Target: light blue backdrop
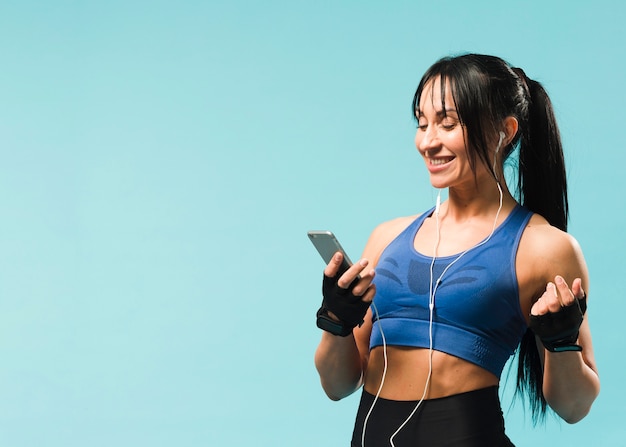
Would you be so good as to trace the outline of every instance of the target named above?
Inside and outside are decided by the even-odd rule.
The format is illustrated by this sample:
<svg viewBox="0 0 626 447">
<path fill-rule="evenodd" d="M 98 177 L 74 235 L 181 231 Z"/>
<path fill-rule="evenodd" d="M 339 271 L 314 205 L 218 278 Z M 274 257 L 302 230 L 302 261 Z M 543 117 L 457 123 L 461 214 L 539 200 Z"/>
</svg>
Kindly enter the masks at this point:
<svg viewBox="0 0 626 447">
<path fill-rule="evenodd" d="M 373 226 L 392 217 L 419 212 L 434 203 L 434 194 L 413 144 L 412 94 L 423 71 L 442 55 L 470 51 L 501 55 L 544 84 L 553 98 L 563 134 L 571 183 L 571 230 L 583 247 L 591 273 L 590 316 L 603 389 L 589 417 L 573 427 L 553 420 L 534 430 L 519 404 L 506 413 L 508 433 L 518 446 L 583 445 L 606 446 L 626 445 L 624 366 L 623 228 L 626 221 L 624 198 L 625 3 L 620 1 L 367 1 L 64 1 L 0 2 L 0 445 L 7 447 L 44 446 L 347 446 L 358 399 L 357 394 L 335 404 L 324 397 L 311 359 L 320 336 L 314 325 L 323 265 L 304 234 L 310 229 L 333 229 L 353 258 L 358 257 Z"/>
</svg>

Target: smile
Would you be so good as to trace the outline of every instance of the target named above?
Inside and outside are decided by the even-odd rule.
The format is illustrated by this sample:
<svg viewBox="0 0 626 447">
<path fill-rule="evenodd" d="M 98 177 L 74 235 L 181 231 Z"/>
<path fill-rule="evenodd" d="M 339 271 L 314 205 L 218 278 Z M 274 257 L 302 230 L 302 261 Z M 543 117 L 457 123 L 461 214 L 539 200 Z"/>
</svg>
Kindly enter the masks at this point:
<svg viewBox="0 0 626 447">
<path fill-rule="evenodd" d="M 433 165 L 442 165 L 447 163 L 453 160 L 455 158 L 453 157 L 450 157 L 446 158 L 440 158 L 432 159 L 434 158 L 429 159 L 430 164 Z"/>
</svg>

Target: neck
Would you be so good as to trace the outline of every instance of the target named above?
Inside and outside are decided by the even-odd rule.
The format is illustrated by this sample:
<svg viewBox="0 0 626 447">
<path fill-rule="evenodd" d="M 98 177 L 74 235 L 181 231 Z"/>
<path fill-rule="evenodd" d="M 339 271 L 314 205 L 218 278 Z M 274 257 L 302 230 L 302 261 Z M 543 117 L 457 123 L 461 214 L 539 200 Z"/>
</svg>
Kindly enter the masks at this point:
<svg viewBox="0 0 626 447">
<path fill-rule="evenodd" d="M 509 191 L 504 181 L 500 183 L 501 193 L 496 183 L 493 179 L 489 182 L 484 182 L 479 184 L 475 184 L 468 188 L 451 187 L 448 191 L 448 199 L 442 207 L 447 217 L 460 221 L 475 217 L 483 217 L 493 216 L 500 207 L 500 198 L 502 193 L 502 208 L 501 213 L 508 216 L 508 212 L 517 204 L 515 200 Z"/>
</svg>

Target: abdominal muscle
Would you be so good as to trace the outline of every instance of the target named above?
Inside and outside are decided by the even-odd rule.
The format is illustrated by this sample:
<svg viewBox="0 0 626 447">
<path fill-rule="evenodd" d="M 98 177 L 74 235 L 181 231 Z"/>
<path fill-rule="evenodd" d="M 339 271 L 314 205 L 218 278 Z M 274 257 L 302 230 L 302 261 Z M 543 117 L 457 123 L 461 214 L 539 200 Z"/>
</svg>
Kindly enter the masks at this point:
<svg viewBox="0 0 626 447">
<path fill-rule="evenodd" d="M 381 398 L 393 400 L 419 400 L 423 398 L 429 375 L 429 349 L 387 346 L 387 361 L 388 365 L 383 387 L 380 394 Z M 498 385 L 499 379 L 493 374 L 478 366 L 456 357 L 437 351 L 432 351 L 433 368 L 425 399 L 439 398 Z M 372 348 L 370 354 L 364 384 L 365 390 L 371 394 L 376 395 L 379 389 L 384 368 L 384 357 L 383 346 Z"/>
</svg>

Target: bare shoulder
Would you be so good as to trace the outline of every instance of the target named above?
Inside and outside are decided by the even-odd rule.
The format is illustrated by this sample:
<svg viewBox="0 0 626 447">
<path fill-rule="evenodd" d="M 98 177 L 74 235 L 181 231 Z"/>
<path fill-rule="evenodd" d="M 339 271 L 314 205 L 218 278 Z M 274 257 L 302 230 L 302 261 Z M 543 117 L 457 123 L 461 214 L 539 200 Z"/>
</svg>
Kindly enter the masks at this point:
<svg viewBox="0 0 626 447">
<path fill-rule="evenodd" d="M 520 245 L 527 245 L 538 255 L 544 257 L 548 257 L 555 261 L 569 259 L 573 256 L 576 257 L 582 254 L 581 249 L 577 241 L 572 235 L 549 224 L 542 216 L 535 214 L 530 220 L 524 232 Z"/>
<path fill-rule="evenodd" d="M 397 236 L 413 222 L 420 215 L 418 215 L 400 217 L 381 223 L 372 232 L 364 250 L 363 257 L 371 261 L 373 266 L 376 264 L 381 253 Z"/>
<path fill-rule="evenodd" d="M 540 288 L 545 287 L 545 282 L 552 281 L 556 275 L 561 275 L 570 283 L 576 278 L 580 277 L 585 283 L 587 278 L 587 270 L 582 251 L 580 245 L 572 235 L 549 224 L 542 216 L 535 214 L 529 221 L 521 239 L 518 251 L 518 276 L 528 275 L 540 283 Z"/>
</svg>

